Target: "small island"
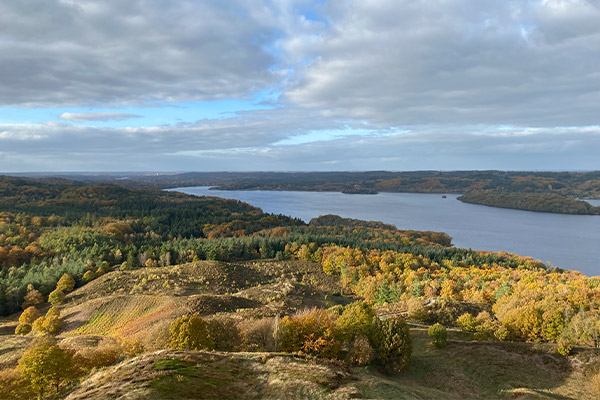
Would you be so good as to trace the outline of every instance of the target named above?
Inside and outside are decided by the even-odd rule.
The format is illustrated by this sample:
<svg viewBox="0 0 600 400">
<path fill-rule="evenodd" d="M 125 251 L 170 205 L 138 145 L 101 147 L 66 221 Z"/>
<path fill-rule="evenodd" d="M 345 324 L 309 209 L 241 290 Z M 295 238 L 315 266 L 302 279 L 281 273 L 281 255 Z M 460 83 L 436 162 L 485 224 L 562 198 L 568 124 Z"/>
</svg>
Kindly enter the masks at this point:
<svg viewBox="0 0 600 400">
<path fill-rule="evenodd" d="M 489 191 L 479 191 L 469 192 L 457 198 L 463 202 L 488 206 L 523 210 L 530 211 L 569 214 L 592 215 L 600 215 L 600 207 L 595 207 L 585 201 L 575 199 L 562 195 L 551 193 L 511 192 Z"/>
</svg>

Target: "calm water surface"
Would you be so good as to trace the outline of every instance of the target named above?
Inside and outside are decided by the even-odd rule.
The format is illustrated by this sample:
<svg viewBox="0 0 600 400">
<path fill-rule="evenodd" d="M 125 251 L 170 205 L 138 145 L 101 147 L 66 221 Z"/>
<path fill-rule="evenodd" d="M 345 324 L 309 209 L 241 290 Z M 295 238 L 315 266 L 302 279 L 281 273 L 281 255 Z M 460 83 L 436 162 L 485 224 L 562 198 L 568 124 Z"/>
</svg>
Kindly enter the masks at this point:
<svg viewBox="0 0 600 400">
<path fill-rule="evenodd" d="M 198 196 L 207 195 L 240 200 L 261 208 L 264 212 L 288 215 L 307 221 L 324 214 L 335 214 L 345 217 L 381 221 L 395 225 L 400 229 L 440 231 L 448 233 L 453 239 L 453 244 L 457 247 L 496 251 L 502 250 L 536 258 L 560 267 L 577 270 L 589 275 L 600 275 L 600 216 L 588 216 L 542 213 L 496 208 L 464 203 L 457 200 L 458 195 L 448 194 L 445 200 L 438 194 L 382 193 L 375 195 L 349 195 L 332 192 L 222 191 L 210 190 L 206 187 L 187 187 L 171 189 Z M 600 200 L 589 202 L 600 206 Z"/>
</svg>

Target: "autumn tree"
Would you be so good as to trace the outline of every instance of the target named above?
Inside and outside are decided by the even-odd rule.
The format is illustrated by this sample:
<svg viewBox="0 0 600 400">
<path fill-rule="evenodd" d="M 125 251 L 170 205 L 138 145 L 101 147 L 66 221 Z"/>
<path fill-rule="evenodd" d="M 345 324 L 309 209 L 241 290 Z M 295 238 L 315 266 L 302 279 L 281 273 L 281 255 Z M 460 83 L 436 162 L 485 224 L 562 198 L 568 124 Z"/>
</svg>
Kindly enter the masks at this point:
<svg viewBox="0 0 600 400">
<path fill-rule="evenodd" d="M 335 322 L 335 326 L 341 338 L 345 341 L 350 342 L 354 340 L 359 336 L 363 336 L 370 337 L 373 321 L 376 314 L 372 307 L 368 303 L 359 301 L 350 304 L 345 307 L 342 313 Z"/>
<path fill-rule="evenodd" d="M 383 368 L 389 372 L 398 372 L 404 369 L 408 364 L 410 360 L 412 352 L 412 340 L 410 335 L 408 326 L 404 320 L 396 317 L 383 320 L 376 317 L 374 325 L 372 339 L 375 350 Z"/>
<path fill-rule="evenodd" d="M 444 326 L 439 323 L 432 325 L 428 330 L 428 336 L 432 339 L 432 343 L 435 347 L 440 348 L 446 347 L 447 343 L 447 330 Z"/>
<path fill-rule="evenodd" d="M 29 285 L 28 289 L 28 293 L 25 295 L 24 300 L 22 304 L 22 308 L 25 309 L 31 306 L 35 306 L 44 303 L 44 298 L 42 294 L 38 290 L 34 289 L 32 285 Z"/>
<path fill-rule="evenodd" d="M 198 314 L 192 314 L 194 315 L 184 316 L 177 319 L 171 324 L 169 332 L 169 345 L 174 348 L 184 350 L 202 350 L 211 349 L 215 346 L 208 333 L 207 324 Z"/>
<path fill-rule="evenodd" d="M 58 394 L 62 384 L 74 378 L 75 374 L 75 370 L 73 362 L 73 354 L 60 348 L 55 339 L 45 337 L 37 340 L 25 352 L 18 362 L 18 369 L 21 374 L 31 382 L 31 386 L 36 392 L 39 400 L 45 397 L 43 396 L 53 391 Z"/>
<path fill-rule="evenodd" d="M 280 322 L 280 332 L 281 350 L 288 352 L 300 352 L 309 355 L 327 358 L 336 358 L 339 352 L 339 342 L 335 339 L 336 333 L 334 324 L 325 310 L 314 308 L 297 313 L 292 316 L 286 316 Z"/>
<path fill-rule="evenodd" d="M 88 283 L 96 278 L 96 274 L 91 270 L 89 270 L 85 272 L 82 278 L 84 281 Z"/>
</svg>

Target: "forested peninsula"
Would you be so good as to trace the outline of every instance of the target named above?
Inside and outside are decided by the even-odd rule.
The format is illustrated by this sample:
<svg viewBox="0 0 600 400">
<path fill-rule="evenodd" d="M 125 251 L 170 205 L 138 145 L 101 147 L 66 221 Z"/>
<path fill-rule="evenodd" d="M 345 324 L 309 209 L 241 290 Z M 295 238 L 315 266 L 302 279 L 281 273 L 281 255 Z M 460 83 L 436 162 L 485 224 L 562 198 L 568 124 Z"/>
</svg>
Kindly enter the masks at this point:
<svg viewBox="0 0 600 400">
<path fill-rule="evenodd" d="M 600 215 L 600 207 L 594 207 L 587 202 L 552 193 L 505 192 L 489 191 L 482 191 L 478 192 L 470 192 L 457 198 L 463 202 L 488 206 L 523 210 L 530 211 L 555 213 L 589 215 Z"/>
</svg>

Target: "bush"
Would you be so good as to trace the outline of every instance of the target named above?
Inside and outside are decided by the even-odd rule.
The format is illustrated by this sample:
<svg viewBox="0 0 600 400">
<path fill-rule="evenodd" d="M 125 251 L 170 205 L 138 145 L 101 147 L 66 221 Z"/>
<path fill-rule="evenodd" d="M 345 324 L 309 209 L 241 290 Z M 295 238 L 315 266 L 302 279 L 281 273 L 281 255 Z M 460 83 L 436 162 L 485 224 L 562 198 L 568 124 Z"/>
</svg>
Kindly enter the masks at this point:
<svg viewBox="0 0 600 400">
<path fill-rule="evenodd" d="M 116 364 L 120 359 L 123 353 L 122 347 L 114 343 L 110 344 L 103 344 L 96 348 L 85 348 L 80 350 L 75 353 L 74 358 L 75 365 L 86 373 L 95 368 L 100 368 Z"/>
<path fill-rule="evenodd" d="M 375 351 L 370 343 L 369 339 L 365 336 L 359 336 L 351 343 L 348 355 L 348 360 L 351 364 L 360 366 L 361 365 L 366 365 L 374 361 L 376 356 Z"/>
<path fill-rule="evenodd" d="M 351 342 L 360 336 L 370 336 L 372 328 L 373 321 L 376 314 L 372 307 L 367 302 L 356 302 L 350 304 L 345 307 L 342 313 L 335 322 L 335 325 L 341 339 L 347 342 Z"/>
<path fill-rule="evenodd" d="M 264 318 L 260 319 L 249 319 L 241 321 L 237 326 L 241 336 L 241 349 L 245 351 L 278 351 L 277 336 L 277 332 L 278 322 L 271 318 Z"/>
<path fill-rule="evenodd" d="M 413 320 L 421 322 L 427 321 L 429 317 L 429 314 L 422 301 L 417 298 L 412 298 L 407 301 L 407 309 L 408 317 Z"/>
<path fill-rule="evenodd" d="M 15 328 L 15 334 L 18 335 L 22 335 L 22 336 L 26 335 L 31 332 L 32 328 L 33 327 L 29 324 L 25 324 L 21 323 Z"/>
<path fill-rule="evenodd" d="M 239 348 L 241 340 L 239 331 L 235 323 L 231 318 L 215 317 L 207 321 L 207 332 L 213 343 L 215 350 L 226 351 L 237 351 Z"/>
<path fill-rule="evenodd" d="M 478 324 L 478 323 L 475 317 L 468 313 L 464 313 L 458 318 L 456 322 L 457 324 L 463 331 L 468 332 L 476 332 Z"/>
<path fill-rule="evenodd" d="M 138 340 L 132 339 L 128 340 L 124 340 L 121 342 L 121 346 L 125 354 L 130 357 L 134 357 L 142 354 L 145 350 L 143 343 Z"/>
<path fill-rule="evenodd" d="M 49 294 L 48 301 L 53 305 L 57 305 L 63 303 L 66 297 L 63 291 L 57 288 L 52 292 Z"/>
<path fill-rule="evenodd" d="M 35 307 L 31 306 L 26 309 L 22 313 L 19 318 L 19 323 L 22 324 L 31 324 L 37 319 L 41 316 L 41 314 Z"/>
<path fill-rule="evenodd" d="M 22 305 L 22 309 L 26 309 L 31 306 L 35 306 L 44 303 L 44 298 L 42 294 L 37 290 L 32 288 L 28 288 L 30 289 L 26 295 L 25 295 L 23 304 Z"/>
<path fill-rule="evenodd" d="M 433 345 L 438 348 L 442 348 L 447 346 L 447 329 L 442 325 L 438 323 L 432 325 L 428 330 L 428 335 L 432 340 Z"/>
<path fill-rule="evenodd" d="M 502 341 L 506 340 L 509 336 L 509 331 L 504 325 L 500 324 L 499 324 L 494 331 L 494 337 L 499 340 Z"/>
<path fill-rule="evenodd" d="M 54 306 L 48 310 L 46 314 L 46 318 L 55 317 L 60 317 L 60 310 L 58 307 Z"/>
<path fill-rule="evenodd" d="M 569 340 L 563 339 L 562 338 L 558 340 L 556 349 L 558 353 L 564 356 L 566 356 L 570 355 L 573 349 L 573 345 L 572 344 Z"/>
<path fill-rule="evenodd" d="M 56 289 L 57 289 L 65 293 L 67 293 L 73 290 L 75 285 L 75 281 L 73 277 L 66 273 L 62 275 L 62 276 L 57 283 Z"/>
<path fill-rule="evenodd" d="M 280 332 L 281 350 L 288 352 L 299 352 L 313 356 L 327 358 L 337 358 L 339 351 L 339 343 L 335 338 L 335 328 L 326 311 L 314 308 L 299 313 L 293 316 L 283 318 L 280 322 Z"/>
<path fill-rule="evenodd" d="M 55 334 L 59 332 L 62 326 L 62 319 L 55 317 L 41 317 L 34 321 L 32 326 L 34 331 L 39 335 L 44 335 Z"/>
<path fill-rule="evenodd" d="M 174 348 L 184 350 L 182 349 L 195 350 L 209 350 L 214 348 L 214 344 L 208 334 L 207 328 L 207 324 L 197 313 L 189 316 L 184 316 L 177 319 L 171 324 L 169 332 L 169 345 Z"/>
<path fill-rule="evenodd" d="M 0 384 L 2 399 L 5 400 L 15 400 L 32 399 L 36 397 L 36 393 L 32 389 L 30 383 L 20 372 L 18 369 L 5 369 L 0 371 Z"/>
<path fill-rule="evenodd" d="M 412 339 L 411 339 L 408 326 L 404 320 L 400 318 L 392 318 L 383 320 L 375 318 L 372 335 L 372 340 L 378 359 L 382 364 L 383 368 L 389 372 L 398 372 L 405 368 L 408 363 L 409 363 L 412 351 Z"/>
<path fill-rule="evenodd" d="M 96 274 L 93 271 L 89 270 L 87 271 L 86 271 L 82 278 L 84 281 L 88 283 L 96 278 Z"/>
</svg>

